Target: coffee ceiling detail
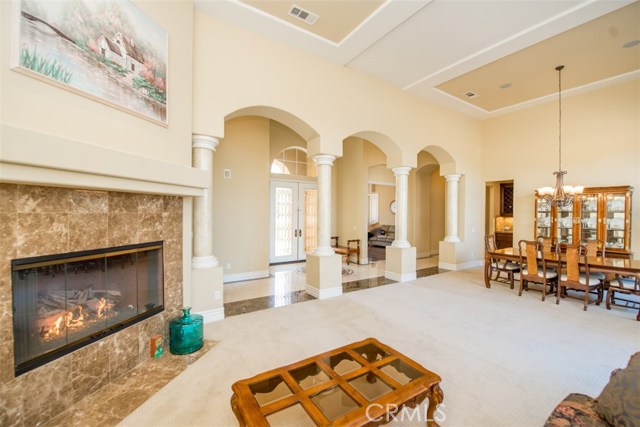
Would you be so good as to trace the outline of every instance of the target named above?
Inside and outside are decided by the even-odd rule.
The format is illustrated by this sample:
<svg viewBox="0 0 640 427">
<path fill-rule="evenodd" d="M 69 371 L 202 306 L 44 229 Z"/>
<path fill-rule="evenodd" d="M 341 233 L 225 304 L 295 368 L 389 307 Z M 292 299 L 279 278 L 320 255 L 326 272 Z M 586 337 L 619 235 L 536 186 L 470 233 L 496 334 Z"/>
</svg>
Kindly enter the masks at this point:
<svg viewBox="0 0 640 427">
<path fill-rule="evenodd" d="M 323 57 L 335 63 L 378 77 L 413 95 L 431 100 L 479 118 L 489 117 L 551 97 L 555 90 L 555 75 L 549 71 L 559 64 L 567 65 L 566 88 L 568 95 L 574 87 L 582 90 L 640 77 L 640 2 L 628 0 L 576 0 L 554 1 L 526 0 L 355 0 L 321 1 L 195 0 L 196 9 L 268 37 Z M 288 13 L 295 6 L 319 17 L 312 25 Z"/>
</svg>

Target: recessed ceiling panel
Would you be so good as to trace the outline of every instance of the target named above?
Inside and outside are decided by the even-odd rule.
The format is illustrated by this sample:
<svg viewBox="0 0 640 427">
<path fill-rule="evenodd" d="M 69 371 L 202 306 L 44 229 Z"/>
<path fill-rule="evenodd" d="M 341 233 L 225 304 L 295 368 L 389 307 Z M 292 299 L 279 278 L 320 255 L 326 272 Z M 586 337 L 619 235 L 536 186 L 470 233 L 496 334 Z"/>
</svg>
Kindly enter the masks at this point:
<svg viewBox="0 0 640 427">
<path fill-rule="evenodd" d="M 436 86 L 438 89 L 456 98 L 490 112 L 535 99 L 557 92 L 558 88 L 556 65 L 565 65 L 562 75 L 562 86 L 563 90 L 582 86 L 635 71 L 640 69 L 640 45 L 624 48 L 625 43 L 640 39 L 640 3 L 636 2 L 627 6 L 479 68 Z M 472 98 L 465 96 L 468 91 L 478 95 Z"/>
<path fill-rule="evenodd" d="M 277 18 L 283 20 L 335 43 L 339 43 L 383 4 L 384 0 L 304 0 L 282 1 L 246 0 L 241 0 L 242 2 Z M 289 12 L 294 5 L 319 17 L 313 25 L 306 22 L 289 14 Z"/>
<path fill-rule="evenodd" d="M 480 1 L 466 0 L 460 1 L 434 0 L 351 62 L 349 66 L 378 77 L 402 87 L 410 85 L 423 78 L 440 71 L 461 60 L 484 50 L 523 31 L 574 7 L 584 1 Z"/>
</svg>

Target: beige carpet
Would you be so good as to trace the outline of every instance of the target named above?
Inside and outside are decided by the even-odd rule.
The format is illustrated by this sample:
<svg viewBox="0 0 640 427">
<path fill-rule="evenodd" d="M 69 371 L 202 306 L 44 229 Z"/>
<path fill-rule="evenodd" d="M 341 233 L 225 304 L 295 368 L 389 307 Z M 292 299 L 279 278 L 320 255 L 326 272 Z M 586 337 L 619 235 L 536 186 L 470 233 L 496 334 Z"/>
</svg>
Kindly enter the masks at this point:
<svg viewBox="0 0 640 427">
<path fill-rule="evenodd" d="M 490 290 L 482 284 L 480 268 L 461 272 L 453 272 L 347 294 L 332 299 L 312 301 L 233 317 L 206 326 L 205 336 L 220 343 L 124 420 L 121 426 L 238 426 L 229 403 L 232 382 L 372 335 L 403 352 L 443 378 L 444 406 L 440 409 L 444 427 L 518 427 L 541 426 L 554 406 L 571 391 L 596 396 L 607 382 L 612 369 L 625 366 L 630 355 L 640 349 L 640 322 L 635 321 L 635 311 L 619 308 L 608 311 L 603 307 L 592 306 L 584 313 L 580 301 L 564 300 L 557 306 L 553 297 L 540 302 L 540 293 L 531 291 L 521 297 L 504 285 L 496 284 Z M 403 427 L 425 425 L 415 421 L 394 424 Z"/>
</svg>

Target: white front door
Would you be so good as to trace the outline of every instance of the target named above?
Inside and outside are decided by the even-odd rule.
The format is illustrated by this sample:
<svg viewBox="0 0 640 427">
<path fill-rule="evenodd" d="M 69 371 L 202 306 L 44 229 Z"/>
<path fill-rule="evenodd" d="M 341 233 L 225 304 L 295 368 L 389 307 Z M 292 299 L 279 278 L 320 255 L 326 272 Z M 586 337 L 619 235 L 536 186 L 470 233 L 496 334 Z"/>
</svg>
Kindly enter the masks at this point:
<svg viewBox="0 0 640 427">
<path fill-rule="evenodd" d="M 270 263 L 294 262 L 306 259 L 306 253 L 314 250 L 317 245 L 317 192 L 316 183 L 289 181 L 271 180 L 270 201 Z"/>
</svg>

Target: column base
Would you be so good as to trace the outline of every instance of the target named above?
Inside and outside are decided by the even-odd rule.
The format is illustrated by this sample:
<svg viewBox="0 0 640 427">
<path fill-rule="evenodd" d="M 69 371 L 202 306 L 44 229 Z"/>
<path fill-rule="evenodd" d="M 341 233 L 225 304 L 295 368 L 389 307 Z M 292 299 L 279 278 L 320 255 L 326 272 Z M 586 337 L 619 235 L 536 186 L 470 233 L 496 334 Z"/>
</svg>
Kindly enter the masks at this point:
<svg viewBox="0 0 640 427">
<path fill-rule="evenodd" d="M 219 263 L 217 257 L 212 255 L 210 256 L 192 256 L 192 269 L 204 269 L 213 267 L 217 267 Z"/>
<path fill-rule="evenodd" d="M 223 292 L 223 268 L 219 266 L 214 267 L 192 269 L 191 288 L 192 301 L 191 302 L 192 311 L 203 315 L 205 323 L 224 319 Z"/>
<path fill-rule="evenodd" d="M 402 248 L 398 247 L 388 246 L 386 250 L 385 277 L 394 280 L 402 282 L 416 279 L 416 248 L 412 247 Z"/>
<path fill-rule="evenodd" d="M 405 240 L 401 241 L 397 240 L 394 240 L 391 246 L 393 247 L 400 248 L 410 248 L 411 246 L 409 242 L 410 241 Z"/>
<path fill-rule="evenodd" d="M 315 254 L 307 255 L 306 266 L 306 292 L 315 298 L 322 299 L 338 296 L 342 294 L 342 257 L 336 254 L 319 256 Z"/>
</svg>

